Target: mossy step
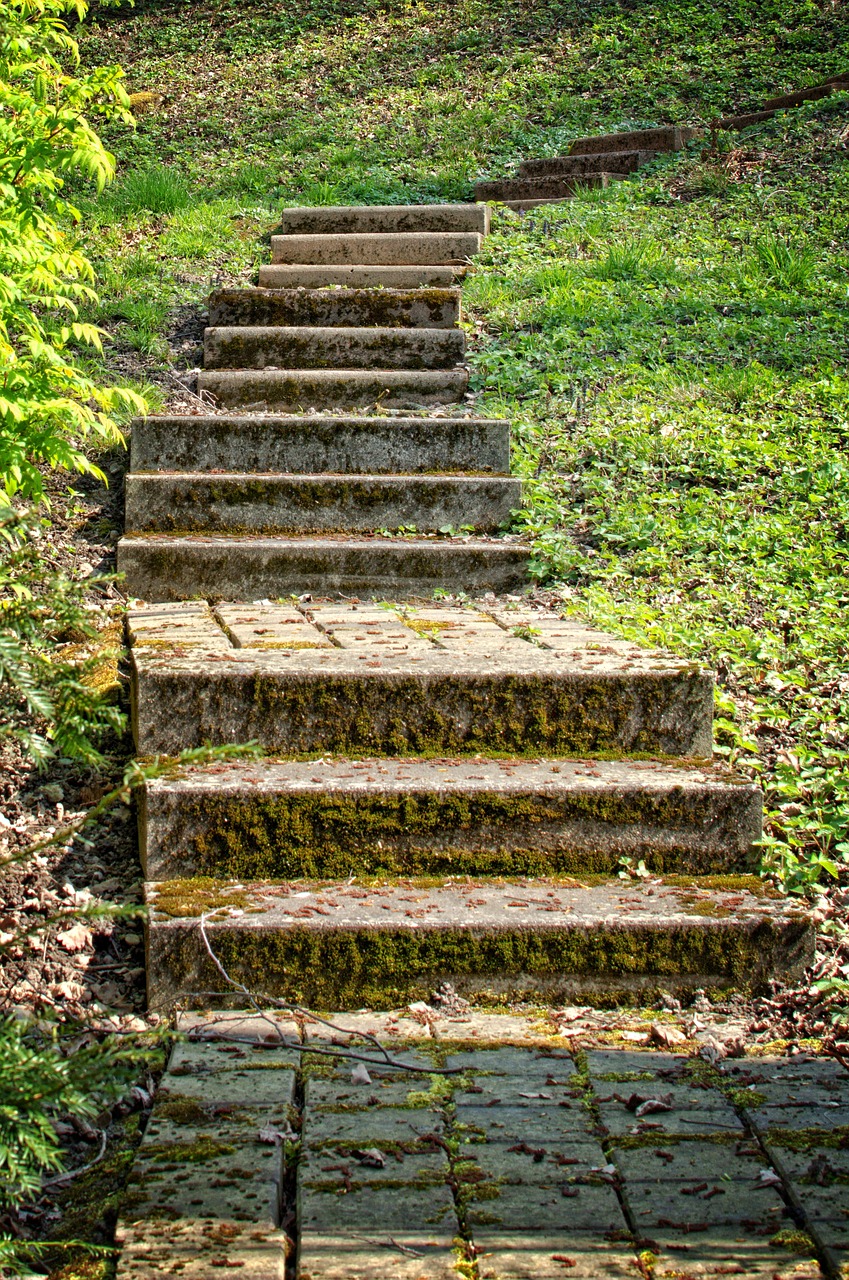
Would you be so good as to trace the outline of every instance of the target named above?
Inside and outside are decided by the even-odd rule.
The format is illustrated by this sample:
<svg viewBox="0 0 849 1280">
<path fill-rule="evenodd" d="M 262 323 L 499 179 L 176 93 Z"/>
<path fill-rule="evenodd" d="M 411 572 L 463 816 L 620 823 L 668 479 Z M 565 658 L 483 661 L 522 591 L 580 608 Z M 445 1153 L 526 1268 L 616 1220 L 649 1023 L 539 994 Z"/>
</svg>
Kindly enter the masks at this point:
<svg viewBox="0 0 849 1280">
<path fill-rule="evenodd" d="M 342 370 L 365 369 L 437 370 L 453 368 L 461 362 L 465 353 L 465 333 L 458 329 L 404 329 L 396 327 L 331 327 L 230 326 L 206 328 L 204 335 L 204 364 L 206 369 L 231 369 Z"/>
<path fill-rule="evenodd" d="M 486 209 L 474 204 L 435 204 L 431 205 L 361 206 L 329 206 L 284 208 L 282 212 L 280 230 L 285 234 L 415 233 L 424 232 L 471 232 L 484 235 L 489 231 L 489 221 Z"/>
<path fill-rule="evenodd" d="M 385 528 L 394 530 L 403 525 L 424 532 L 438 532 L 444 527 L 465 527 L 493 533 L 510 521 L 512 512 L 521 505 L 521 480 L 509 476 L 473 475 L 379 475 L 199 473 L 159 472 L 127 475 L 125 487 L 125 527 L 128 532 L 204 532 L 267 533 L 365 532 Z"/>
<path fill-rule="evenodd" d="M 172 754 L 200 744 L 257 741 L 269 751 L 288 754 L 401 755 L 503 754 L 573 756 L 639 754 L 704 757 L 711 753 L 713 678 L 694 664 L 633 645 L 546 610 L 384 606 L 313 604 L 300 609 L 284 605 L 219 607 L 188 604 L 150 606 L 129 612 L 134 727 L 138 752 Z"/>
<path fill-rule="evenodd" d="M 154 415 L 132 423 L 130 452 L 132 472 L 181 471 L 222 471 L 359 474 L 473 471 L 505 474 L 509 472 L 509 422 L 502 420 L 465 417 L 364 417 L 264 415 L 244 416 L 204 415 Z"/>
<path fill-rule="evenodd" d="M 662 991 L 759 992 L 771 981 L 797 979 L 814 959 L 814 929 L 802 905 L 769 893 L 757 878 L 657 879 L 636 883 L 600 878 L 590 881 L 547 878 L 504 880 L 462 878 L 443 882 L 407 880 L 274 883 L 227 882 L 201 878 L 146 885 L 148 999 L 152 1009 L 168 1009 L 176 1003 L 208 1007 L 209 992 L 228 993 L 228 987 L 206 950 L 201 921 L 210 947 L 232 979 L 251 990 L 315 1008 L 395 1008 L 429 996 L 447 981 L 464 997 L 502 1001 L 544 997 L 553 1001 L 650 1004 Z"/>
<path fill-rule="evenodd" d="M 609 182 L 627 177 L 626 173 L 600 172 L 590 172 L 582 175 L 559 175 L 529 179 L 525 178 L 482 182 L 475 187 L 476 199 L 502 202 L 569 198 L 577 191 L 589 187 L 607 187 Z"/>
<path fill-rule="evenodd" d="M 405 290 L 421 288 L 447 288 L 465 276 L 465 265 L 438 266 L 417 264 L 404 266 L 358 265 L 266 265 L 259 266 L 258 286 L 268 288 L 298 288 L 313 289 L 329 287 L 368 289 L 380 288 Z"/>
<path fill-rule="evenodd" d="M 464 368 L 446 370 L 346 369 L 318 370 L 205 370 L 198 374 L 198 391 L 209 395 L 221 407 L 229 409 L 249 409 L 256 412 L 278 411 L 299 414 L 311 408 L 322 410 L 378 407 L 409 410 L 461 401 L 468 387 L 469 375 Z"/>
<path fill-rule="evenodd" d="M 258 325 L 363 327 L 370 326 L 437 329 L 456 328 L 460 318 L 460 292 L 458 288 L 426 289 L 352 289 L 344 292 L 337 289 L 233 288 L 215 290 L 209 298 L 209 325 L 214 326 Z"/>
<path fill-rule="evenodd" d="M 633 172 L 653 159 L 658 153 L 653 150 L 628 150 L 610 153 L 560 156 L 526 160 L 519 165 L 518 176 L 525 178 L 534 178 L 567 175 L 580 175 L 595 172 L 610 172 L 625 174 Z"/>
<path fill-rule="evenodd" d="M 123 537 L 117 547 L 118 570 L 124 575 L 126 588 L 135 597 L 149 601 L 174 601 L 194 599 L 253 600 L 310 593 L 321 596 L 431 598 L 435 589 L 474 594 L 517 592 L 527 583 L 530 548 L 510 539 L 463 537 L 442 539 L 326 536 L 319 538 L 148 535 Z"/>
<path fill-rule="evenodd" d="M 668 125 L 652 128 L 589 136 L 574 140 L 569 149 L 569 155 L 609 153 L 633 150 L 676 151 L 681 149 L 701 133 L 700 129 Z"/>
<path fill-rule="evenodd" d="M 740 130 L 772 118 L 776 115 L 776 110 L 763 110 L 719 119 L 715 124 L 716 128 L 728 130 Z"/>
<path fill-rule="evenodd" d="M 689 768 L 657 762 L 434 758 L 250 762 L 189 768 L 148 783 L 139 796 L 140 850 L 146 879 L 163 880 L 200 874 L 226 878 L 323 879 L 372 874 L 409 875 L 440 874 L 505 875 L 616 873 L 623 857 L 657 872 L 696 874 L 754 869 L 754 843 L 761 838 L 761 790 L 721 769 Z"/>
<path fill-rule="evenodd" d="M 395 266 L 446 265 L 466 262 L 480 252 L 482 235 L 471 232 L 401 232 L 385 234 L 373 233 L 323 234 L 290 234 L 271 237 L 272 263 L 301 265 L 346 265 L 350 266 L 373 265 Z"/>
</svg>

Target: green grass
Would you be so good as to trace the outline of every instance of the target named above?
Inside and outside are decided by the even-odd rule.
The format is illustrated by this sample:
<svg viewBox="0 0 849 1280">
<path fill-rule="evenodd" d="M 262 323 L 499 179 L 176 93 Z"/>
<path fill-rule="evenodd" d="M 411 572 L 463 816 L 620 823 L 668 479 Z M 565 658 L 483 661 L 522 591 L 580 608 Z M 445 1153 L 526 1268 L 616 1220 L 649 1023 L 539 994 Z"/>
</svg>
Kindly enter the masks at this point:
<svg viewBox="0 0 849 1280">
<path fill-rule="evenodd" d="M 699 657 L 720 672 L 719 746 L 731 759 L 764 778 L 771 812 L 766 860 L 799 889 L 846 855 L 849 788 L 846 555 L 849 524 L 849 374 L 847 96 L 840 95 L 727 139 L 712 153 L 660 158 L 639 178 L 500 225 L 465 293 L 477 324 L 472 356 L 482 407 L 514 418 L 515 466 L 527 480 L 528 506 L 520 520 L 534 541 L 535 574 L 573 607 L 613 630 Z M 798 0 L 693 0 L 655 5 L 593 0 L 577 5 L 471 0 L 314 0 L 295 9 L 258 1 L 142 2 L 132 9 L 104 10 L 81 35 L 86 62 L 122 62 L 132 91 L 160 92 L 164 105 L 108 139 L 119 157 L 119 181 L 97 201 L 84 200 L 84 235 L 102 267 L 103 303 L 96 315 L 114 331 L 117 352 L 136 352 L 140 379 L 167 376 L 164 333 L 178 304 L 199 307 L 217 280 L 251 280 L 281 203 L 400 202 L 466 198 L 476 177 L 509 175 L 521 158 L 558 154 L 580 133 L 677 121 L 701 123 L 849 67 L 849 14 L 844 7 Z"/>
</svg>

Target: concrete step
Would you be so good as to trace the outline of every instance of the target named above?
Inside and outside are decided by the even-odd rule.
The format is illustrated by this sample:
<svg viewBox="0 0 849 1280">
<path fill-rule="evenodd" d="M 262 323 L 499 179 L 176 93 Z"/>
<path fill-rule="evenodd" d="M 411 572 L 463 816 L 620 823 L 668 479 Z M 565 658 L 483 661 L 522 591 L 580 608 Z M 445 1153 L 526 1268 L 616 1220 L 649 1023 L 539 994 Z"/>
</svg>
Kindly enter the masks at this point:
<svg viewBox="0 0 849 1280">
<path fill-rule="evenodd" d="M 716 122 L 715 127 L 727 130 L 739 130 L 772 118 L 776 115 L 776 110 L 763 110 L 761 111 L 722 118 Z"/>
<path fill-rule="evenodd" d="M 397 1008 L 430 997 L 446 981 L 465 998 L 491 1003 L 544 998 L 548 1002 L 651 1005 L 663 991 L 683 995 L 700 987 L 714 994 L 762 992 L 769 981 L 799 979 L 814 957 L 814 930 L 802 906 L 769 891 L 757 877 L 667 879 L 636 883 L 615 878 L 586 882 L 548 878 L 506 881 L 462 879 L 437 883 L 417 879 L 286 883 L 193 879 L 146 885 L 149 1007 L 165 1011 L 176 1004 L 208 1008 L 211 991 L 234 997 L 208 953 L 201 923 L 209 946 L 232 979 L 273 997 L 319 1009 Z"/>
<path fill-rule="evenodd" d="M 521 480 L 509 476 L 383 475 L 313 475 L 221 473 L 216 474 L 159 472 L 126 476 L 125 527 L 128 534 L 147 532 L 222 532 L 268 534 L 283 533 L 366 532 L 405 526 L 425 533 L 438 531 L 445 526 L 466 526 L 492 533 L 511 521 L 511 512 L 521 505 Z"/>
<path fill-rule="evenodd" d="M 132 645 L 134 727 L 139 754 L 175 753 L 194 744 L 257 741 L 269 751 L 288 754 L 403 755 L 497 754 L 579 756 L 625 753 L 693 757 L 709 757 L 712 747 L 713 677 L 689 662 L 643 648 L 548 612 L 431 606 L 425 609 L 313 604 L 307 614 L 287 606 L 249 606 L 223 621 L 202 603 L 152 606 L 130 612 L 128 624 Z"/>
<path fill-rule="evenodd" d="M 590 136 L 574 140 L 569 149 L 569 155 L 608 153 L 632 150 L 675 151 L 682 149 L 687 143 L 700 135 L 701 129 L 668 125 L 654 128 Z"/>
<path fill-rule="evenodd" d="M 132 596 L 149 601 L 174 601 L 196 599 L 254 600 L 304 595 L 393 598 L 431 598 L 435 589 L 479 595 L 520 591 L 527 583 L 530 548 L 511 539 L 472 537 L 445 538 L 325 536 L 321 538 L 147 535 L 123 537 L 117 545 L 117 565 Z"/>
<path fill-rule="evenodd" d="M 779 110 L 799 106 L 809 101 L 816 101 L 826 97 L 849 86 L 849 81 L 838 80 L 806 88 L 786 94 L 776 96 L 766 101 L 762 106 L 767 110 Z"/>
<path fill-rule="evenodd" d="M 198 374 L 198 391 L 211 395 L 219 406 L 228 409 L 249 409 L 255 412 L 281 412 L 298 414 L 313 408 L 322 410 L 376 407 L 398 409 L 416 409 L 429 406 L 456 403 L 462 399 L 468 387 L 469 375 L 464 368 L 431 371 L 379 370 L 206 370 Z"/>
<path fill-rule="evenodd" d="M 460 318 L 460 289 L 421 289 L 397 290 L 353 289 L 342 292 L 338 289 L 303 290 L 295 289 L 240 288 L 216 290 L 209 299 L 209 326 L 273 326 L 362 327 L 369 326 L 436 329 L 456 328 Z"/>
<path fill-rule="evenodd" d="M 404 232 L 387 234 L 371 233 L 353 233 L 341 235 L 295 235 L 271 236 L 272 263 L 321 266 L 342 265 L 352 266 L 373 265 L 395 266 L 448 265 L 463 263 L 481 251 L 482 235 L 472 232 Z"/>
<path fill-rule="evenodd" d="M 478 183 L 475 189 L 477 199 L 503 202 L 523 202 L 542 200 L 560 200 L 569 198 L 577 192 L 590 187 L 607 187 L 609 182 L 624 178 L 626 174 L 592 172 L 579 176 L 569 175 L 528 179 L 524 178 Z"/>
<path fill-rule="evenodd" d="M 617 874 L 621 857 L 642 860 L 652 872 L 699 874 L 755 870 L 754 842 L 761 839 L 762 794 L 759 788 L 720 769 L 698 769 L 653 762 L 435 758 L 250 762 L 190 768 L 148 783 L 139 797 L 140 848 L 145 879 L 159 881 L 201 875 L 227 879 L 331 879 L 354 875 L 492 875 Z"/>
<path fill-rule="evenodd" d="M 332 234 L 339 235 L 373 233 L 469 232 L 485 235 L 490 228 L 486 210 L 473 204 L 437 204 L 432 205 L 364 206 L 327 206 L 287 208 L 282 211 L 280 230 L 285 234 Z"/>
<path fill-rule="evenodd" d="M 656 157 L 657 151 L 626 150 L 618 152 L 594 154 L 561 156 L 527 160 L 519 165 L 518 176 L 525 178 L 533 178 L 555 176 L 578 176 L 594 172 L 614 172 L 620 174 L 632 173 Z"/>
<path fill-rule="evenodd" d="M 376 369 L 429 370 L 452 368 L 461 362 L 465 353 L 465 333 L 458 329 L 431 329 L 316 327 L 243 326 L 239 327 L 207 327 L 204 334 L 204 363 L 206 369 L 333 369 L 337 370 Z"/>
<path fill-rule="evenodd" d="M 272 289 L 293 288 L 314 289 L 336 287 L 363 289 L 383 288 L 405 290 L 423 288 L 448 288 L 465 275 L 465 266 L 458 265 L 440 266 L 416 264 L 406 266 L 352 265 L 283 265 L 262 265 L 259 270 L 258 281 L 260 287 Z"/>
<path fill-rule="evenodd" d="M 371 474 L 433 472 L 510 472 L 510 430 L 508 421 L 465 417 L 351 417 L 266 415 L 256 416 L 199 415 L 195 416 L 155 415 L 132 423 L 130 452 L 132 472 L 203 471 Z"/>
</svg>

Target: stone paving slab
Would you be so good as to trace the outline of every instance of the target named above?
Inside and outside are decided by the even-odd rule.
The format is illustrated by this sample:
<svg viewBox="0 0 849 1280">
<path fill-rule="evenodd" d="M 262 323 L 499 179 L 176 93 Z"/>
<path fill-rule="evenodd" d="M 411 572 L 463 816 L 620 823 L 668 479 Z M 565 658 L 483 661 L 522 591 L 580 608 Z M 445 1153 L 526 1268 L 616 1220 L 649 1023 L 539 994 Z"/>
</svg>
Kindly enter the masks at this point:
<svg viewBox="0 0 849 1280">
<path fill-rule="evenodd" d="M 435 472 L 509 472 L 509 424 L 502 420 L 466 418 L 427 418 L 270 415 L 196 415 L 155 415 L 133 423 L 131 431 L 131 470 L 135 473 L 166 471 L 187 472 L 220 471 L 359 474 Z"/>
<path fill-rule="evenodd" d="M 366 615 L 361 607 L 312 606 L 308 616 L 319 631 L 335 633 L 335 649 L 314 648 L 287 652 L 229 647 L 207 605 L 197 604 L 192 612 L 166 604 L 130 612 L 127 626 L 132 640 L 134 726 L 140 753 L 175 753 L 193 743 L 259 740 L 267 749 L 297 753 L 449 754 L 489 749 L 496 740 L 505 753 L 582 755 L 613 750 L 695 756 L 710 754 L 713 679 L 694 665 L 569 622 L 514 612 L 498 630 L 480 611 L 443 607 L 437 624 L 385 608 Z M 257 614 L 258 625 L 274 622 L 274 605 Z M 364 641 L 353 646 L 349 637 L 361 634 Z M 171 709 L 167 720 L 159 713 L 165 704 Z M 459 639 L 444 643 L 446 631 Z"/>
<path fill-rule="evenodd" d="M 725 770 L 685 768 L 649 761 L 467 760 L 456 758 L 233 762 L 185 769 L 147 784 L 139 798 L 140 849 L 146 878 L 159 880 L 196 874 L 329 878 L 353 873 L 446 874 L 468 870 L 470 874 L 614 873 L 622 856 L 643 859 L 651 870 L 686 874 L 750 870 L 752 843 L 760 837 L 762 796 L 758 787 L 739 782 Z M 299 634 L 273 624 L 255 642 L 280 647 Z"/>
<path fill-rule="evenodd" d="M 531 1234 L 521 1226 L 507 1232 L 491 1226 L 477 1226 L 475 1232 L 475 1247 L 479 1280 L 579 1280 L 635 1280 L 638 1274 L 633 1253 L 627 1245 L 573 1229 L 567 1234 L 544 1230 Z"/>
<path fill-rule="evenodd" d="M 701 133 L 698 129 L 670 125 L 653 128 L 588 136 L 574 141 L 570 146 L 569 155 L 607 153 L 631 149 L 664 151 L 679 150 Z"/>
</svg>

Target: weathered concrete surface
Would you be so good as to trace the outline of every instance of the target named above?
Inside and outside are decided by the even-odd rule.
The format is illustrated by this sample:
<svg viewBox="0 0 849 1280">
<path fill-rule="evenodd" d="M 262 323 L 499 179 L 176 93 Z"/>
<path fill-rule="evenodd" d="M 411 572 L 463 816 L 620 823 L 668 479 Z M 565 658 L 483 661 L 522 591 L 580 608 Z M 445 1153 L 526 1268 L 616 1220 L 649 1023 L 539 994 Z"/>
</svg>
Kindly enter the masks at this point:
<svg viewBox="0 0 849 1280">
<path fill-rule="evenodd" d="M 560 175 L 481 182 L 475 186 L 476 199 L 504 202 L 524 202 L 532 200 L 557 200 L 569 198 L 577 191 L 589 187 L 607 187 L 609 182 L 624 178 L 628 174 L 592 171 L 579 175 Z"/>
<path fill-rule="evenodd" d="M 828 96 L 834 91 L 839 90 L 843 86 L 837 82 L 807 88 L 768 99 L 763 105 L 765 110 L 777 110 L 799 106 L 808 101 L 816 101 Z"/>
<path fill-rule="evenodd" d="M 431 598 L 435 588 L 479 594 L 521 591 L 527 582 L 528 546 L 509 540 L 475 538 L 439 539 L 326 536 L 322 538 L 277 538 L 148 535 L 123 537 L 117 547 L 118 571 L 124 574 L 127 588 L 138 599 L 162 602 L 201 598 L 215 600 L 252 600 L 308 593 L 366 598 Z"/>
<path fill-rule="evenodd" d="M 380 328 L 244 326 L 240 327 L 206 328 L 204 338 L 204 362 L 207 369 L 402 369 L 451 369 L 462 361 L 465 351 L 465 335 L 461 330 Z"/>
<path fill-rule="evenodd" d="M 131 1175 L 115 1238 L 121 1252 L 117 1274 L 124 1280 L 179 1274 L 191 1277 L 207 1277 L 212 1269 L 238 1269 L 241 1276 L 265 1280 L 281 1280 L 288 1240 L 278 1225 L 281 1207 L 282 1145 L 259 1137 L 263 1129 L 281 1132 L 287 1127 L 294 1083 L 291 1056 L 270 1048 L 249 1056 L 249 1051 L 225 1045 L 179 1045 L 174 1051 Z"/>
<path fill-rule="evenodd" d="M 511 514 L 521 503 L 521 480 L 507 476 L 364 475 L 360 476 L 265 474 L 180 474 L 162 472 L 127 476 L 125 491 L 125 526 L 128 533 L 153 532 L 315 533 L 320 532 L 364 532 L 410 524 L 422 532 L 437 532 L 444 526 L 470 526 L 481 532 L 493 532 L 510 522 Z"/>
<path fill-rule="evenodd" d="M 380 871 L 396 874 L 550 874 L 615 873 L 622 856 L 645 860 L 651 870 L 691 874 L 754 869 L 753 842 L 761 838 L 761 790 L 721 771 L 688 769 L 653 762 L 603 761 L 462 760 L 438 758 L 423 760 L 264 761 L 183 769 L 178 776 L 152 780 L 139 796 L 140 848 L 146 879 L 161 880 L 198 874 L 282 879 L 309 876 L 321 879 Z"/>
<path fill-rule="evenodd" d="M 397 290 L 352 289 L 344 292 L 338 289 L 306 289 L 231 288 L 215 290 L 209 298 L 209 326 L 268 325 L 363 327 L 370 325 L 407 328 L 455 328 L 460 318 L 460 289 L 419 289 Z"/>
<path fill-rule="evenodd" d="M 682 149 L 687 143 L 700 135 L 700 129 L 675 126 L 661 126 L 661 127 L 590 136 L 574 140 L 569 149 L 569 155 L 607 153 L 634 150 L 673 151 Z"/>
<path fill-rule="evenodd" d="M 637 886 L 614 878 L 587 885 L 539 877 L 510 883 L 466 878 L 437 885 L 413 880 L 390 880 L 365 886 L 349 881 L 322 885 L 192 879 L 147 885 L 148 999 L 154 1009 L 198 1002 L 196 993 L 229 990 L 209 958 L 199 925 L 202 916 L 210 945 L 232 978 L 273 996 L 317 1008 L 389 1008 L 423 998 L 446 981 L 462 994 L 493 999 L 525 999 L 540 995 L 555 1000 L 593 999 L 602 1003 L 651 1002 L 660 990 L 759 990 L 769 980 L 796 977 L 813 958 L 813 931 L 802 908 L 762 893 L 756 881 L 741 889 L 738 877 L 725 884 L 717 877 L 710 888 L 659 881 Z"/>
<path fill-rule="evenodd" d="M 281 214 L 281 230 L 286 234 L 318 234 L 456 232 L 473 232 L 484 236 L 489 231 L 489 221 L 485 210 L 473 204 L 433 204 L 429 205 L 363 206 L 325 206 L 284 208 Z"/>
<path fill-rule="evenodd" d="M 198 376 L 198 391 L 209 393 L 224 408 L 301 413 L 310 408 L 324 409 L 376 406 L 407 409 L 430 405 L 449 404 L 461 400 L 468 387 L 468 372 L 462 369 L 432 371 L 368 370 L 266 370 L 257 371 L 203 370 Z"/>
<path fill-rule="evenodd" d="M 774 117 L 776 113 L 774 110 L 761 110 L 761 111 L 722 118 L 716 122 L 716 127 L 721 129 L 732 130 L 742 129 Z"/>
<path fill-rule="evenodd" d="M 620 152 L 550 157 L 522 161 L 518 169 L 518 176 L 526 178 L 535 178 L 565 175 L 579 175 L 596 172 L 627 174 L 635 171 L 656 157 L 657 152 L 650 150 L 626 150 Z"/>
<path fill-rule="evenodd" d="M 310 605 L 309 618 L 321 634 L 331 633 L 337 648 L 290 651 L 222 647 L 225 635 L 205 604 L 193 607 L 164 605 L 131 612 L 134 721 L 139 752 L 176 752 L 195 743 L 259 740 L 271 751 L 385 754 L 451 754 L 493 750 L 524 755 L 583 755 L 619 751 L 707 757 L 711 750 L 713 678 L 693 664 L 620 640 L 574 622 L 531 611 L 504 611 L 504 626 L 479 610 L 435 607 L 404 618 L 402 611 L 350 606 Z M 281 612 L 273 606 L 250 614 L 258 627 L 270 623 Z M 191 616 L 195 630 L 189 638 L 184 627 Z"/>
<path fill-rule="evenodd" d="M 134 421 L 131 430 L 131 472 L 167 471 L 198 472 L 222 471 L 356 474 L 470 471 L 508 474 L 510 459 L 510 429 L 508 421 L 477 418 L 440 418 L 281 416 L 157 415 Z"/>
<path fill-rule="evenodd" d="M 259 267 L 258 286 L 268 288 L 302 288 L 311 289 L 333 287 L 368 289 L 380 288 L 406 290 L 420 288 L 448 288 L 464 276 L 466 268 L 460 265 L 440 266 L 417 264 L 405 266 L 357 265 L 306 265 L 266 264 Z"/>
<path fill-rule="evenodd" d="M 470 232 L 416 232 L 381 234 L 370 233 L 330 234 L 325 235 L 293 234 L 271 237 L 272 263 L 300 265 L 397 266 L 440 266 L 466 262 L 480 252 L 482 235 Z"/>
</svg>

